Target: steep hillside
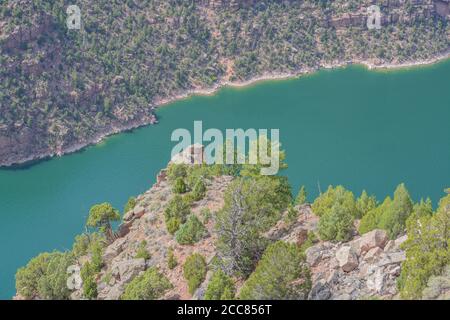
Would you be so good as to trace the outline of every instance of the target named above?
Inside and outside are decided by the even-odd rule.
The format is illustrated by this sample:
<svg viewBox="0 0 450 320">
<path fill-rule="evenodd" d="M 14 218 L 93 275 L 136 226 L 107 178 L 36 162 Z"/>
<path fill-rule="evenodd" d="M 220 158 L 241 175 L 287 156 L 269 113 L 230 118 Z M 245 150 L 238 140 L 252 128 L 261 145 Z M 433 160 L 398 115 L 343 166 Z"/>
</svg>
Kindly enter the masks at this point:
<svg viewBox="0 0 450 320">
<path fill-rule="evenodd" d="M 267 75 L 294 74 L 326 66 L 352 62 L 366 62 L 373 65 L 406 63 L 429 60 L 447 53 L 449 48 L 450 30 L 448 20 L 449 2 L 445 0 L 395 1 L 381 1 L 383 29 L 375 31 L 366 29 L 366 9 L 373 1 L 268 1 L 207 1 L 147 1 L 94 1 L 82 0 L 75 2 L 81 9 L 82 30 L 68 30 L 66 26 L 66 9 L 73 1 L 42 1 L 8 0 L 1 3 L 0 18 L 0 165 L 8 165 L 33 159 L 72 151 L 112 133 L 156 121 L 153 108 L 164 102 L 199 90 L 215 88 L 230 81 L 243 81 Z"/>
<path fill-rule="evenodd" d="M 309 204 L 303 188 L 293 200 L 287 178 L 259 176 L 252 166 L 232 166 L 180 165 L 170 164 L 167 169 L 162 170 L 152 188 L 136 198 L 130 198 L 124 209 L 125 214 L 120 218 L 119 212 L 107 203 L 94 205 L 89 213 L 86 232 L 76 237 L 72 250 L 65 252 L 43 253 L 32 260 L 16 274 L 17 299 L 289 299 L 351 300 L 362 299 L 443 299 L 450 294 L 448 269 L 450 265 L 450 195 L 443 197 L 434 213 L 429 200 L 413 203 L 403 183 L 397 188 L 392 199 L 388 197 L 381 203 L 365 192 L 358 198 L 341 186 L 331 187 Z M 122 220 L 117 230 L 112 232 L 110 222 Z"/>
</svg>

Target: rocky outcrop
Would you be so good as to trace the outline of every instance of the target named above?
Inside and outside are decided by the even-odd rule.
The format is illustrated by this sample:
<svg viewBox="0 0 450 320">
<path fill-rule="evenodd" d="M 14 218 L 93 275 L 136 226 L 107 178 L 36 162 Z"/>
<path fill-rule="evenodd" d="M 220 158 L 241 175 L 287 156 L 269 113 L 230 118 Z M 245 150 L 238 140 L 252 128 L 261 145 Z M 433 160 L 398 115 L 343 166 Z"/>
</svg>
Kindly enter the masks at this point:
<svg viewBox="0 0 450 320">
<path fill-rule="evenodd" d="M 339 266 L 342 270 L 346 272 L 350 272 L 354 270 L 359 265 L 358 262 L 358 257 L 354 249 L 350 246 L 343 246 L 338 250 L 336 251 L 336 255 L 335 255 L 338 262 Z"/>
<path fill-rule="evenodd" d="M 387 234 L 382 230 L 375 230 L 346 243 L 335 244 L 328 242 L 321 243 L 311 247 L 306 252 L 307 263 L 311 266 L 313 285 L 309 298 L 315 300 L 331 299 L 338 300 L 348 300 L 363 299 L 375 296 L 387 299 L 393 299 L 397 294 L 396 279 L 400 275 L 401 264 L 406 258 L 405 254 L 399 247 L 403 237 L 389 243 L 387 248 Z"/>
<path fill-rule="evenodd" d="M 104 266 L 99 275 L 97 283 L 99 299 L 108 300 L 119 300 L 125 289 L 127 284 L 150 267 L 155 267 L 169 279 L 173 287 L 163 298 L 168 299 L 201 299 L 206 289 L 207 280 L 212 275 L 208 273 L 207 278 L 193 296 L 189 294 L 186 281 L 183 276 L 182 267 L 185 259 L 194 252 L 201 253 L 209 264 L 216 253 L 215 249 L 214 222 L 210 221 L 204 225 L 208 230 L 209 235 L 194 246 L 184 246 L 177 243 L 172 235 L 167 232 L 164 221 L 164 210 L 172 195 L 171 187 L 165 177 L 164 169 L 159 175 L 160 179 L 151 189 L 138 197 L 136 206 L 124 216 L 122 225 L 119 227 L 118 238 L 105 249 L 103 255 Z M 232 180 L 232 177 L 222 176 L 206 181 L 207 191 L 205 198 L 193 204 L 192 212 L 202 219 L 202 212 L 207 209 L 211 212 L 216 212 L 222 208 L 225 189 Z M 142 258 L 136 258 L 137 249 L 144 239 L 147 244 L 146 249 L 151 257 L 147 261 Z M 167 262 L 168 248 L 172 248 L 178 264 L 175 268 L 169 269 Z M 82 299 L 81 290 L 72 293 L 72 299 Z"/>
</svg>

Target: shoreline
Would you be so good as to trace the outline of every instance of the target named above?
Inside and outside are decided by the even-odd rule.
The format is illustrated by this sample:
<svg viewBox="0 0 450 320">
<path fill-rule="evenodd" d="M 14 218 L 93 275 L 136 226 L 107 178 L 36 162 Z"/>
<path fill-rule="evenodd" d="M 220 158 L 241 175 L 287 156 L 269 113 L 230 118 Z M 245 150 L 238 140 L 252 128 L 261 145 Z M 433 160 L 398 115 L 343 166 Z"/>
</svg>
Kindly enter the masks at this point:
<svg viewBox="0 0 450 320">
<path fill-rule="evenodd" d="M 333 64 L 323 64 L 317 67 L 309 68 L 304 68 L 288 73 L 268 73 L 243 81 L 222 81 L 209 88 L 199 89 L 191 89 L 179 94 L 174 95 L 169 97 L 156 99 L 152 104 L 153 109 L 157 109 L 172 103 L 186 99 L 195 96 L 208 96 L 213 95 L 221 89 L 226 87 L 235 88 L 241 88 L 256 84 L 265 81 L 272 81 L 292 79 L 306 75 L 315 73 L 321 70 L 334 69 L 345 67 L 352 65 L 362 65 L 371 71 L 380 70 L 388 70 L 405 69 L 413 67 L 429 66 L 441 62 L 450 58 L 450 49 L 445 52 L 435 57 L 426 60 L 394 64 L 376 64 L 368 61 L 356 60 L 341 62 L 337 62 Z M 124 125 L 117 124 L 97 134 L 90 139 L 85 141 L 81 141 L 58 151 L 51 151 L 46 153 L 36 154 L 14 160 L 6 161 L 0 165 L 0 169 L 15 169 L 29 166 L 45 160 L 81 151 L 87 147 L 99 144 L 108 137 L 116 134 L 132 130 L 152 124 L 157 124 L 158 120 L 154 121 L 151 115 L 137 121 Z"/>
</svg>

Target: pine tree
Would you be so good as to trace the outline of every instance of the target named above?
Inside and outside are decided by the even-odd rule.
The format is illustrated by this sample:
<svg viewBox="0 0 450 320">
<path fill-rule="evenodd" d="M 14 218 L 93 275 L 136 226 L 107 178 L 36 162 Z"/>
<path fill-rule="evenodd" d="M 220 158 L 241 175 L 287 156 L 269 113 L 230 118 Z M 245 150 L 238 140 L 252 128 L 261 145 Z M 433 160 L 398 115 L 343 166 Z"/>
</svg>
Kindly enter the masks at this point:
<svg viewBox="0 0 450 320">
<path fill-rule="evenodd" d="M 301 187 L 297 196 L 295 200 L 295 205 L 302 205 L 306 203 L 307 201 L 307 195 L 306 191 L 305 186 L 301 186 Z"/>
<path fill-rule="evenodd" d="M 446 266 L 450 264 L 450 195 L 441 199 L 438 209 L 434 215 L 423 215 L 408 219 L 407 226 L 407 240 L 402 246 L 406 253 L 407 260 L 402 264 L 402 270 L 398 282 L 401 294 L 403 298 L 412 299 L 418 299 L 422 297 L 422 292 L 426 286 L 430 277 L 440 275 Z"/>
<path fill-rule="evenodd" d="M 406 225 L 406 221 L 413 209 L 413 203 L 409 194 L 404 184 L 400 184 L 395 191 L 393 200 L 390 206 L 382 215 L 379 223 L 379 227 L 386 230 L 392 240 L 405 230 Z"/>
<path fill-rule="evenodd" d="M 347 241 L 351 238 L 353 227 L 353 217 L 349 212 L 342 204 L 336 203 L 331 209 L 320 218 L 318 227 L 319 235 L 322 240 L 329 241 Z"/>
<path fill-rule="evenodd" d="M 361 218 L 367 213 L 376 208 L 377 204 L 377 202 L 375 196 L 368 196 L 367 192 L 364 189 L 361 195 L 358 199 L 357 198 L 356 205 L 358 212 L 358 214 L 356 218 Z"/>
<path fill-rule="evenodd" d="M 235 286 L 233 280 L 220 269 L 214 273 L 207 287 L 204 298 L 206 300 L 229 300 L 234 298 L 235 292 Z"/>
<path fill-rule="evenodd" d="M 304 256 L 295 244 L 289 244 L 282 241 L 278 241 L 269 246 L 264 253 L 257 267 L 244 284 L 240 292 L 240 299 L 259 300 L 306 299 L 308 293 L 311 287 L 310 271 L 304 260 Z"/>
</svg>

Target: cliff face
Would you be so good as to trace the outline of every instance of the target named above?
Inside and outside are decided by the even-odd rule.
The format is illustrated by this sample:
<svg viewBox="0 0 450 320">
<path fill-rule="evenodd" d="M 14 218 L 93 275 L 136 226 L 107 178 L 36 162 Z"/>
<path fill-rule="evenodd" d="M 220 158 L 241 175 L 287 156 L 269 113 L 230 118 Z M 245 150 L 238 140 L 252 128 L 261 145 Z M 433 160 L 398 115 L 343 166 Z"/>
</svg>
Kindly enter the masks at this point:
<svg viewBox="0 0 450 320">
<path fill-rule="evenodd" d="M 216 177 L 208 181 L 206 196 L 192 205 L 192 212 L 204 222 L 204 210 L 211 212 L 211 217 L 205 225 L 208 235 L 193 245 L 180 245 L 167 231 L 164 221 L 164 211 L 173 193 L 163 171 L 158 178 L 158 182 L 148 191 L 138 197 L 136 207 L 125 215 L 116 240 L 105 249 L 103 257 L 104 266 L 97 277 L 98 299 L 119 299 L 128 283 L 149 268 L 155 267 L 168 278 L 173 287 L 161 299 L 202 299 L 212 274 L 211 267 L 203 282 L 193 294 L 189 293 L 187 282 L 183 275 L 183 265 L 187 257 L 195 252 L 204 256 L 208 265 L 212 265 L 214 258 L 217 254 L 216 243 L 217 235 L 214 228 L 215 215 L 223 206 L 224 191 L 234 178 L 227 176 Z M 397 296 L 396 280 L 400 273 L 401 263 L 405 258 L 405 254 L 399 247 L 406 237 L 389 242 L 385 231 L 375 230 L 363 236 L 355 235 L 351 241 L 344 243 L 317 242 L 306 251 L 306 260 L 311 270 L 312 278 L 312 288 L 308 298 L 313 300 L 342 299 L 348 300 L 375 297 L 391 299 Z M 280 240 L 302 246 L 307 239 L 308 232 L 316 232 L 319 218 L 314 215 L 309 205 L 305 205 L 294 208 L 299 212 L 297 220 L 288 224 L 281 219 L 265 236 L 272 241 Z M 150 257 L 148 260 L 136 257 L 139 246 L 144 240 Z M 178 264 L 171 270 L 168 264 L 168 254 L 171 249 Z M 82 299 L 82 293 L 80 289 L 72 294 L 72 299 Z M 244 283 L 236 278 L 237 291 Z M 80 259 L 81 264 L 90 258 L 87 256 Z"/>
<path fill-rule="evenodd" d="M 352 61 L 366 61 L 376 64 L 394 64 L 430 59 L 448 51 L 450 35 L 449 19 L 450 3 L 446 0 L 380 1 L 384 28 L 380 37 L 366 29 L 366 9 L 372 2 L 367 0 L 358 2 L 339 0 L 319 5 L 317 1 L 203 0 L 192 5 L 188 2 L 153 1 L 147 6 L 82 0 L 78 3 L 82 9 L 83 29 L 78 31 L 66 30 L 66 7 L 60 3 L 36 4 L 21 0 L 10 0 L 5 3 L 0 12 L 0 166 L 8 165 L 46 156 L 63 154 L 100 140 L 103 136 L 156 121 L 153 108 L 160 103 L 193 91 L 217 86 L 228 81 L 246 81 L 266 74 L 287 73 L 295 74 L 304 70 L 315 70 L 321 66 Z"/>
</svg>

